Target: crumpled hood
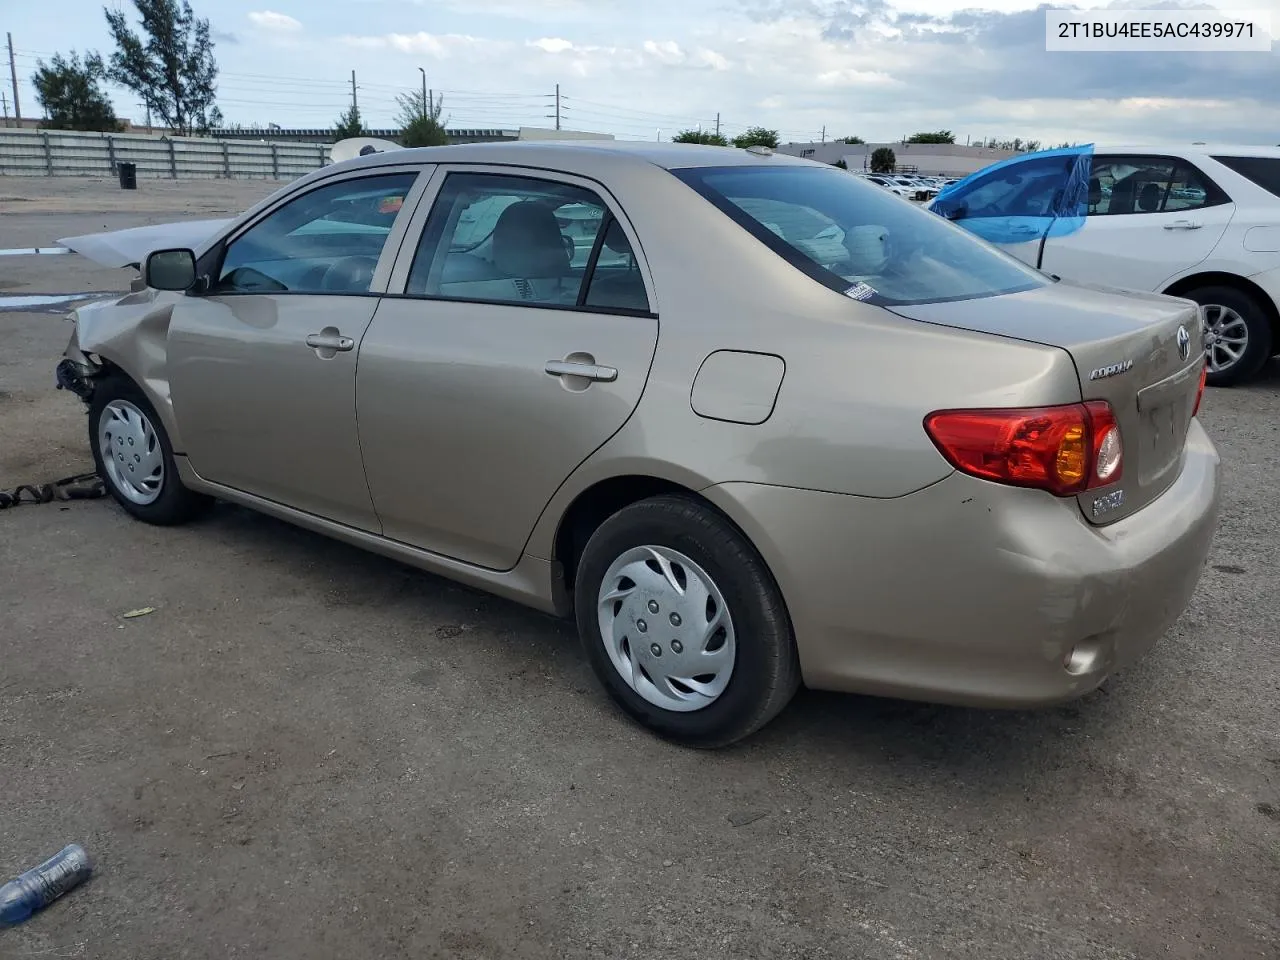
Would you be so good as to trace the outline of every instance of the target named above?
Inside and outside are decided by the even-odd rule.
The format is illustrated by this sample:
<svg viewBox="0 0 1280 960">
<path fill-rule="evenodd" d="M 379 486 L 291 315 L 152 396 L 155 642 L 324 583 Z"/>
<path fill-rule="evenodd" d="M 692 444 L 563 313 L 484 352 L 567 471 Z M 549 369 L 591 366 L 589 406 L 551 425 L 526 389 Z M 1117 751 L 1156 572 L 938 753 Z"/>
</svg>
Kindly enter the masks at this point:
<svg viewBox="0 0 1280 960">
<path fill-rule="evenodd" d="M 115 268 L 141 265 L 152 251 L 170 248 L 190 248 L 197 252 L 221 230 L 233 222 L 231 218 L 221 219 L 191 220 L 146 226 L 59 239 L 58 243 L 103 266 Z"/>
</svg>

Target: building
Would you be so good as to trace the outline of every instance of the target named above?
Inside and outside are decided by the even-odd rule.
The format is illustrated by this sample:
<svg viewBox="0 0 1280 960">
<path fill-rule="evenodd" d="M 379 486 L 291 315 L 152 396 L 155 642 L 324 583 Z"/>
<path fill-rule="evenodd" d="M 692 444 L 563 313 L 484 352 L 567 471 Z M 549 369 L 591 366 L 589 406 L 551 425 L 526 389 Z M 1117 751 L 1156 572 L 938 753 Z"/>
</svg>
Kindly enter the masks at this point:
<svg viewBox="0 0 1280 960">
<path fill-rule="evenodd" d="M 977 171 L 993 163 L 1015 155 L 1015 151 L 958 144 L 918 144 L 898 142 L 889 143 L 847 144 L 842 142 L 781 144 L 776 152 L 834 164 L 843 159 L 849 171 L 869 170 L 871 153 L 883 146 L 893 150 L 897 161 L 897 171 L 924 175 L 960 177 Z"/>
</svg>

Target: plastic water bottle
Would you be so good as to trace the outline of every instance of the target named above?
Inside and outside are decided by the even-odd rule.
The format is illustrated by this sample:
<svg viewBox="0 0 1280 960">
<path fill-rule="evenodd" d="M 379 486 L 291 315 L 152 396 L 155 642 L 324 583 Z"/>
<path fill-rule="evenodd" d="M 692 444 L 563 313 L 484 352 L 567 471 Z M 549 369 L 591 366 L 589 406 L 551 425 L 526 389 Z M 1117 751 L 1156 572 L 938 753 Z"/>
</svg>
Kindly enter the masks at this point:
<svg viewBox="0 0 1280 960">
<path fill-rule="evenodd" d="M 11 925 L 20 923 L 87 879 L 93 867 L 85 850 L 79 844 L 70 844 L 52 858 L 0 887 L 0 925 Z"/>
</svg>

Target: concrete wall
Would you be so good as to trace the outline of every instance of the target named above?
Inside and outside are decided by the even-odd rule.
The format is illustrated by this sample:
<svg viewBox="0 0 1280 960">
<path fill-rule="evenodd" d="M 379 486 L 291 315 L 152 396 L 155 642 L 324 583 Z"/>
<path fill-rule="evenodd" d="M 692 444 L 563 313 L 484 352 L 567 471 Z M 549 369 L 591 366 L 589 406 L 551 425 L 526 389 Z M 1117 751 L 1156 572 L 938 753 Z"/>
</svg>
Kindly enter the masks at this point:
<svg viewBox="0 0 1280 960">
<path fill-rule="evenodd" d="M 259 178 L 292 179 L 329 164 L 333 132 L 328 130 L 328 142 L 315 142 L 302 139 L 288 141 L 224 138 L 175 138 L 129 134 L 52 131 L 0 127 L 0 176 L 115 176 L 118 162 L 136 163 L 138 178 Z M 449 131 L 454 142 L 477 142 L 481 140 L 613 140 L 612 135 L 537 128 L 524 128 L 508 131 Z M 372 131 L 373 137 L 387 131 Z M 289 131 L 300 135 L 307 131 Z"/>
<path fill-rule="evenodd" d="M 138 178 L 209 179 L 222 177 L 292 179 L 329 163 L 329 145 L 323 144 L 219 140 L 204 138 L 169 138 L 143 135 L 29 130 L 0 128 L 0 175 L 33 176 L 116 176 L 116 163 L 135 162 Z"/>
</svg>

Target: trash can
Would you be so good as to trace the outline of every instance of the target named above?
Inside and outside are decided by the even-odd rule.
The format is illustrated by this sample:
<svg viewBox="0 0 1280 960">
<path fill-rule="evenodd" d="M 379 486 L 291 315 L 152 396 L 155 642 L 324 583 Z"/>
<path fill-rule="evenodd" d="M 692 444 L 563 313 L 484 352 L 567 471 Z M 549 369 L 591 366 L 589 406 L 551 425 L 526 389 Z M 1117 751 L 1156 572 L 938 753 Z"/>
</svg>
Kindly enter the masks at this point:
<svg viewBox="0 0 1280 960">
<path fill-rule="evenodd" d="M 126 190 L 136 190 L 137 186 L 137 164 L 130 162 L 119 162 L 117 166 L 120 188 Z"/>
</svg>

